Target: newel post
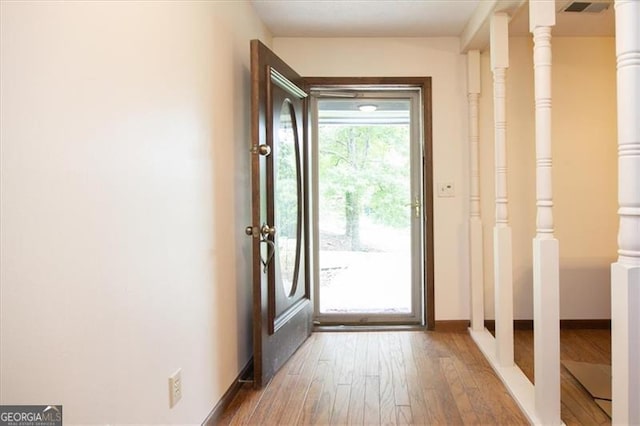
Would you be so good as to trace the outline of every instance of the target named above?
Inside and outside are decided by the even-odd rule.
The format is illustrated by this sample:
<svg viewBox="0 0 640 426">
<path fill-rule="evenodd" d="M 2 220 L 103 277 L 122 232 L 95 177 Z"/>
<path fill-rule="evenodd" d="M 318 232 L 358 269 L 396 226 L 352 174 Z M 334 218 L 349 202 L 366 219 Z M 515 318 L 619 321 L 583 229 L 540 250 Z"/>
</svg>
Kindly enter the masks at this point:
<svg viewBox="0 0 640 426">
<path fill-rule="evenodd" d="M 537 414 L 544 425 L 561 425 L 560 378 L 559 290 L 559 241 L 554 237 L 552 185 L 551 122 L 552 105 L 551 84 L 552 53 L 551 48 L 551 30 L 555 23 L 555 2 L 539 0 L 530 0 L 529 7 L 530 30 L 533 34 L 534 46 L 535 116 L 536 166 L 536 197 L 537 215 L 536 222 L 537 232 L 533 242 L 534 340 L 535 404 Z"/>
<path fill-rule="evenodd" d="M 615 0 L 616 31 L 617 81 L 618 148 L 618 200 L 619 206 L 618 259 L 612 266 L 611 276 L 612 298 L 612 383 L 613 424 L 640 424 L 640 202 L 640 0 Z"/>
<path fill-rule="evenodd" d="M 497 13 L 492 16 L 490 24 L 490 38 L 491 64 L 493 75 L 495 162 L 495 204 L 494 252 L 495 298 L 495 321 L 496 355 L 498 364 L 502 367 L 514 366 L 513 313 L 512 241 L 511 230 L 508 221 L 507 171 L 506 126 L 506 71 L 509 65 L 508 38 L 508 28 L 509 16 L 503 13 Z"/>
<path fill-rule="evenodd" d="M 469 122 L 470 166 L 470 175 L 471 179 L 470 186 L 470 216 L 469 220 L 470 230 L 470 273 L 471 295 L 471 330 L 480 331 L 484 329 L 484 297 L 483 264 L 483 229 L 480 214 L 479 152 L 479 100 L 481 83 L 480 76 L 480 53 L 477 49 L 467 52 L 467 82 Z"/>
</svg>

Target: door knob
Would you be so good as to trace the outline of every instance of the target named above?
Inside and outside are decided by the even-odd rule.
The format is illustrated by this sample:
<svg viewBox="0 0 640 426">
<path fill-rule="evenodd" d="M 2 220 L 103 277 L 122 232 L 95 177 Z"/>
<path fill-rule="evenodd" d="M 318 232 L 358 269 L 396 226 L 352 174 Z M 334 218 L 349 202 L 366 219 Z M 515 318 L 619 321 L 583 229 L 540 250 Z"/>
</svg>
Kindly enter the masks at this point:
<svg viewBox="0 0 640 426">
<path fill-rule="evenodd" d="M 265 144 L 260 144 L 260 145 L 252 147 L 251 152 L 255 154 L 260 154 L 258 155 L 266 156 L 270 155 L 271 151 L 271 147 L 269 145 Z"/>
<path fill-rule="evenodd" d="M 276 231 L 275 227 L 271 227 L 265 223 L 264 223 L 260 229 L 260 232 L 263 237 L 272 236 L 274 235 Z"/>
</svg>

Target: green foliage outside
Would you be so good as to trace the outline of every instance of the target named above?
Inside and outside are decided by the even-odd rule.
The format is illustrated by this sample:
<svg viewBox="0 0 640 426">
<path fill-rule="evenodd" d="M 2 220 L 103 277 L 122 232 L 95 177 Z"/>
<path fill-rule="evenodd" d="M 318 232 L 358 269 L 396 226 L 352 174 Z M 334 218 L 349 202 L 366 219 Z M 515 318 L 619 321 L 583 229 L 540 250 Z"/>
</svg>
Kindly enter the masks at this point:
<svg viewBox="0 0 640 426">
<path fill-rule="evenodd" d="M 291 135 L 290 143 L 280 143 L 278 146 L 276 180 L 275 184 L 276 190 L 276 207 L 277 211 L 276 218 L 277 222 L 276 227 L 278 235 L 282 237 L 295 238 L 297 233 L 298 196 L 297 179 L 296 160 L 293 142 L 293 138 Z M 290 142 L 287 138 L 286 142 Z"/>
<path fill-rule="evenodd" d="M 410 209 L 406 206 L 410 201 L 410 176 L 409 127 L 404 125 L 327 125 L 319 128 L 319 139 L 320 209 L 328 208 L 334 211 L 344 211 L 345 234 L 350 240 L 352 250 L 363 250 L 360 235 L 360 219 L 364 214 L 377 223 L 389 227 L 401 227 L 407 225 Z"/>
</svg>

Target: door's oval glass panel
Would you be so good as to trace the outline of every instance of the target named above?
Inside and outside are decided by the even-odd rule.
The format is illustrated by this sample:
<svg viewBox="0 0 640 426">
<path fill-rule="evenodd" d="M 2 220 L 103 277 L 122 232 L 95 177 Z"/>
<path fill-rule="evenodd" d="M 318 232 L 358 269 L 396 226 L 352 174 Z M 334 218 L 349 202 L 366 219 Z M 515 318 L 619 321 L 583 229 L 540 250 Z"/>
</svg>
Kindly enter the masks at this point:
<svg viewBox="0 0 640 426">
<path fill-rule="evenodd" d="M 294 293 L 298 270 L 301 217 L 300 190 L 299 149 L 295 116 L 295 110 L 289 100 L 285 100 L 282 106 L 279 121 L 279 128 L 277 133 L 274 160 L 277 164 L 274 164 L 275 214 L 277 253 L 281 280 L 286 294 L 290 296 Z"/>
</svg>

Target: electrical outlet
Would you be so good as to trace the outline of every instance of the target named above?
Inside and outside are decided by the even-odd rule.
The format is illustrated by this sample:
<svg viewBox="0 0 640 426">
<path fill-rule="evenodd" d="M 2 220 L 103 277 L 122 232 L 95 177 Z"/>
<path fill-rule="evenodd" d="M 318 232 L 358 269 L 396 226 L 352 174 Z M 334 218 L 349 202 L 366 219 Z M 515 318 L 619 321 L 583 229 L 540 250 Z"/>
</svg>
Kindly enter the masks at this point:
<svg viewBox="0 0 640 426">
<path fill-rule="evenodd" d="M 179 369 L 170 376 L 168 381 L 169 383 L 169 405 L 172 409 L 180 400 L 182 396 L 182 388 L 181 369 Z"/>
<path fill-rule="evenodd" d="M 445 183 L 439 183 L 438 186 L 438 196 L 441 197 L 454 197 L 455 195 L 455 188 L 453 183 L 447 182 Z"/>
</svg>

